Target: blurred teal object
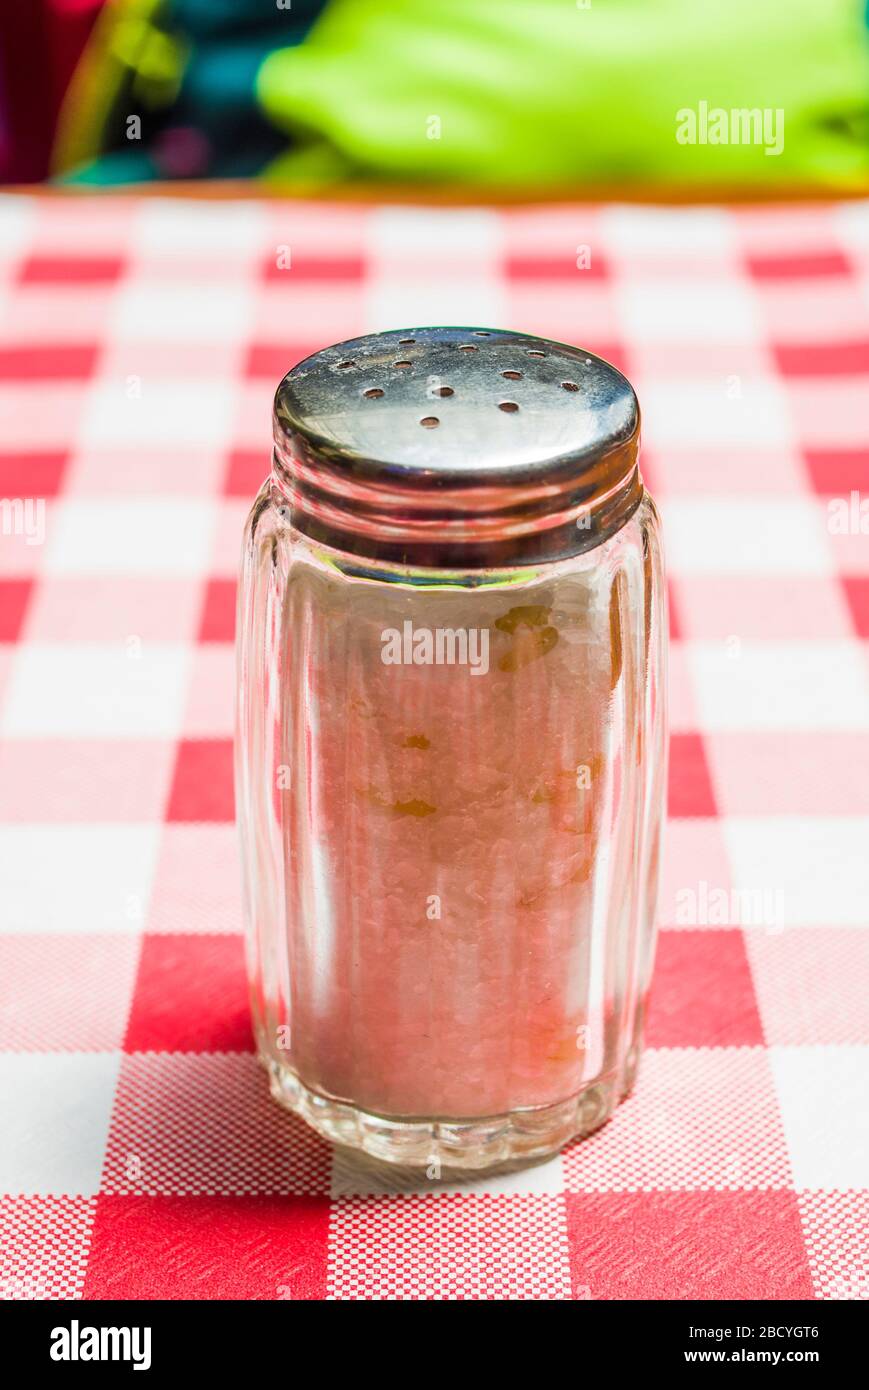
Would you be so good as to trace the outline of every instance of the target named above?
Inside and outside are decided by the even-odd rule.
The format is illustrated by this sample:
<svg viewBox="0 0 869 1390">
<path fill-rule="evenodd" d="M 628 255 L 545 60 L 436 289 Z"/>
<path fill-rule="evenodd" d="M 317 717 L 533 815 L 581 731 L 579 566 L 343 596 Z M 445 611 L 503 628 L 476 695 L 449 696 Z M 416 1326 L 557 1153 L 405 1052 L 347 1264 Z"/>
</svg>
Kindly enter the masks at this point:
<svg viewBox="0 0 869 1390">
<path fill-rule="evenodd" d="M 276 49 L 301 43 L 326 0 L 292 0 L 291 6 L 280 9 L 274 0 L 116 0 L 108 6 L 68 99 L 55 152 L 55 167 L 67 181 L 98 185 L 175 178 L 241 178 L 253 176 L 287 146 L 287 139 L 263 113 L 256 99 L 255 82 L 264 61 Z M 141 117 L 141 139 L 129 139 L 128 120 L 132 114 Z"/>
</svg>

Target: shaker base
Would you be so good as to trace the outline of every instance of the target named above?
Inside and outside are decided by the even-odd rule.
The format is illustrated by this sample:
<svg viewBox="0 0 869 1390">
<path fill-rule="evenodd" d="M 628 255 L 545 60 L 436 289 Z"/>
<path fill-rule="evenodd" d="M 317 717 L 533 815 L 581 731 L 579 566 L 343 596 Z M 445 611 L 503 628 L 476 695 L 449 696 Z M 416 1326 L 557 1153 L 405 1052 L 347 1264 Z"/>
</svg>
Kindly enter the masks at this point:
<svg viewBox="0 0 869 1390">
<path fill-rule="evenodd" d="M 269 1075 L 271 1095 L 285 1108 L 300 1116 L 316 1131 L 334 1144 L 358 1150 L 380 1161 L 430 1171 L 428 1175 L 436 1180 L 443 1170 L 479 1170 L 531 1161 L 552 1155 L 572 1139 L 590 1134 L 604 1124 L 630 1087 L 618 1088 L 615 1075 L 596 1079 L 567 1100 L 541 1107 L 521 1109 L 495 1116 L 460 1120 L 385 1117 L 323 1095 L 307 1087 L 291 1068 L 268 1057 L 262 1059 Z"/>
</svg>

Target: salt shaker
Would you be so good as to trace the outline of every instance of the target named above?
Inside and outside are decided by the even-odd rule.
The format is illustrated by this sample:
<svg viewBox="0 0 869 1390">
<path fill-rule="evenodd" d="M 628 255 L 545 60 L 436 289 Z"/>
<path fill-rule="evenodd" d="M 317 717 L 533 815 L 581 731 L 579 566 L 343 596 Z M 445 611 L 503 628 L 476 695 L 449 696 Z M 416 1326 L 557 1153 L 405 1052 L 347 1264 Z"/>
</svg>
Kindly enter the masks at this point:
<svg viewBox="0 0 869 1390">
<path fill-rule="evenodd" d="M 316 352 L 283 378 L 275 398 L 273 467 L 246 522 L 239 604 L 236 780 L 252 1005 L 257 1043 L 276 1098 L 334 1142 L 438 1174 L 442 1167 L 481 1168 L 539 1157 L 600 1126 L 632 1087 L 638 1063 L 654 949 L 654 916 L 666 764 L 665 680 L 666 607 L 658 517 L 638 471 L 639 410 L 634 390 L 619 370 L 580 349 L 505 330 L 436 327 L 374 334 Z"/>
</svg>

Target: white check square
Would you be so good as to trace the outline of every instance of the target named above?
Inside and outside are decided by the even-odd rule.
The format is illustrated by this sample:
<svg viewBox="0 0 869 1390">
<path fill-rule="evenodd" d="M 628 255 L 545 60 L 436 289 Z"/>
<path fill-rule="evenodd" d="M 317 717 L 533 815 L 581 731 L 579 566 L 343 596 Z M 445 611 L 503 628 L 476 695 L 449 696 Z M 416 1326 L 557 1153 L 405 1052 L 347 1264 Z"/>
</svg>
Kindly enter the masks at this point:
<svg viewBox="0 0 869 1390">
<path fill-rule="evenodd" d="M 869 1183 L 869 1047 L 812 1047 L 772 1047 L 769 1056 L 796 1188 L 830 1190 L 866 1189 Z"/>
<path fill-rule="evenodd" d="M 762 337 L 757 318 L 755 303 L 746 283 L 735 275 L 695 279 L 687 283 L 683 276 L 650 275 L 646 273 L 635 277 L 620 275 L 613 285 L 614 300 L 624 334 L 629 341 L 648 343 L 670 343 L 706 345 L 716 343 L 732 346 L 753 344 Z"/>
<path fill-rule="evenodd" d="M 127 496 L 115 499 L 69 500 L 52 503 L 49 539 L 45 559 L 46 570 L 52 574 L 112 575 L 200 575 L 206 571 L 216 526 L 218 502 L 174 497 Z M 119 641 L 137 632 L 137 612 L 131 607 L 126 630 L 118 633 Z"/>
<path fill-rule="evenodd" d="M 702 728 L 712 731 L 770 729 L 804 731 L 808 737 L 815 730 L 869 728 L 869 669 L 858 644 L 844 641 L 820 642 L 748 642 L 736 633 L 720 642 L 686 642 L 684 646 Z M 795 740 L 794 756 L 799 757 L 799 740 Z"/>
<path fill-rule="evenodd" d="M 810 500 L 797 497 L 776 499 L 745 494 L 742 498 L 731 495 L 668 498 L 662 508 L 668 562 L 675 573 L 766 575 L 770 574 L 824 574 L 832 572 L 833 564 L 822 509 Z M 758 585 L 758 605 L 763 604 L 763 588 Z"/>
<path fill-rule="evenodd" d="M 5 1118 L 0 1129 L 0 1190 L 9 1194 L 89 1196 L 98 1192 L 120 1060 L 118 1052 L 96 1053 L 60 1053 L 0 1054 L 0 1110 Z"/>
<path fill-rule="evenodd" d="M 129 281 L 119 293 L 110 332 L 114 339 L 132 339 L 173 343 L 177 342 L 208 343 L 216 339 L 241 342 L 249 330 L 253 306 L 253 286 L 220 284 L 168 285 L 160 281 L 135 278 Z"/>
<path fill-rule="evenodd" d="M 725 817 L 722 823 L 734 888 L 743 893 L 765 890 L 781 893 L 783 926 L 869 926 L 869 816 L 808 817 L 787 815 L 772 817 Z M 794 756 L 799 757 L 799 745 L 795 740 Z"/>
<path fill-rule="evenodd" d="M 368 225 L 370 262 L 366 285 L 366 318 L 370 329 L 381 331 L 420 324 L 487 324 L 500 322 L 504 319 L 505 287 L 498 269 L 503 223 L 492 211 L 462 210 L 451 212 L 392 208 L 373 213 Z M 435 271 L 423 278 L 419 273 L 420 256 L 432 260 Z"/>
<path fill-rule="evenodd" d="M 39 204 L 36 200 L 10 195 L 0 195 L 0 225 L 2 225 L 2 238 L 0 238 L 0 261 L 13 261 L 26 251 L 31 241 L 37 221 Z"/>
<path fill-rule="evenodd" d="M 2 886 L 2 931 L 11 933 L 140 932 L 145 922 L 157 858 L 160 830 L 159 825 L 60 825 L 0 825 L 0 882 Z"/>
<path fill-rule="evenodd" d="M 600 222 L 604 253 L 624 258 L 629 265 L 634 259 L 665 256 L 677 260 L 686 255 L 693 258 L 701 254 L 707 257 L 725 258 L 733 254 L 735 245 L 732 219 L 726 211 L 712 208 L 659 208 L 628 205 L 611 205 L 601 209 Z"/>
<path fill-rule="evenodd" d="M 146 737 L 176 737 L 181 730 L 192 650 L 183 644 L 142 643 L 140 649 L 120 641 L 115 645 L 84 643 L 63 646 L 31 643 L 16 652 L 0 723 L 0 732 L 8 737 L 75 737 L 79 738 Z"/>
<path fill-rule="evenodd" d="M 831 222 L 846 253 L 860 261 L 869 262 L 869 201 L 864 199 L 853 203 L 844 203 L 832 208 L 830 212 Z"/>
<path fill-rule="evenodd" d="M 787 451 L 792 448 L 793 428 L 789 402 L 778 380 L 764 377 L 746 377 L 733 382 L 724 374 L 719 378 L 666 380 L 656 376 L 636 382 L 643 409 L 643 433 L 645 441 L 656 449 L 697 449 L 699 472 L 705 467 L 701 451 L 712 450 L 717 454 L 724 448 L 743 446 L 753 449 L 773 448 Z"/>
<path fill-rule="evenodd" d="M 81 449 L 96 448 L 143 449 L 143 466 L 147 466 L 147 449 L 151 447 L 211 449 L 225 446 L 236 401 L 237 385 L 231 380 L 200 381 L 192 379 L 173 382 L 133 373 L 123 379 L 98 381 L 87 390 L 76 438 Z"/>
<path fill-rule="evenodd" d="M 376 262 L 380 259 L 390 266 L 396 258 L 409 260 L 413 265 L 419 281 L 420 261 L 432 256 L 441 260 L 455 256 L 460 264 L 477 257 L 495 265 L 502 246 L 503 222 L 497 212 L 483 209 L 452 209 L 387 207 L 373 211 L 366 225 L 368 254 Z"/>
<path fill-rule="evenodd" d="M 206 266 L 211 257 L 255 256 L 267 237 L 269 220 L 265 208 L 254 202 L 203 202 L 169 199 L 147 199 L 137 210 L 129 247 L 132 257 L 195 257 Z"/>
</svg>

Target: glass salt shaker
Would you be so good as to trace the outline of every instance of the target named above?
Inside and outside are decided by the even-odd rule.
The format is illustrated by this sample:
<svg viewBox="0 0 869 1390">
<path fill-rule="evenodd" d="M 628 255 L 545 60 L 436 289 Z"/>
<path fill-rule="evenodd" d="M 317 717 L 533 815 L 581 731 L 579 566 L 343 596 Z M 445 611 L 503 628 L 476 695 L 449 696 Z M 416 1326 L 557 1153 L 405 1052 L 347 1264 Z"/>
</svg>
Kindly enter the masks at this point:
<svg viewBox="0 0 869 1390">
<path fill-rule="evenodd" d="M 304 360 L 281 382 L 275 398 L 273 466 L 246 523 L 239 605 L 236 783 L 255 1037 L 275 1097 L 331 1140 L 385 1160 L 429 1168 L 480 1168 L 544 1155 L 601 1125 L 635 1081 L 654 951 L 654 917 L 666 764 L 665 689 L 666 606 L 658 516 L 638 472 L 639 409 L 631 384 L 614 367 L 583 350 L 507 331 L 441 327 L 374 334 L 330 347 Z"/>
</svg>

